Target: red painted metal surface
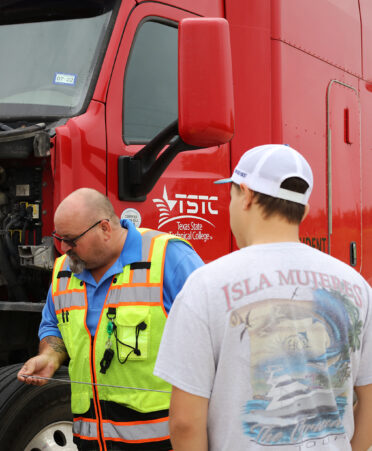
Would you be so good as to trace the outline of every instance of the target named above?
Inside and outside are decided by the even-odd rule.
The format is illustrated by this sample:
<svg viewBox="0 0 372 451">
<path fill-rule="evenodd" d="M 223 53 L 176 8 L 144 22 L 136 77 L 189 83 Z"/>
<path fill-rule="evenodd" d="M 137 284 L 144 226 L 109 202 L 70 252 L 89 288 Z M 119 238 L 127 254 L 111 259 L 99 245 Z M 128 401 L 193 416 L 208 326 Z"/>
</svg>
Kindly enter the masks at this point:
<svg viewBox="0 0 372 451">
<path fill-rule="evenodd" d="M 135 0 L 127 0 L 122 2 L 121 6 L 118 13 L 113 31 L 107 48 L 93 96 L 93 99 L 99 101 L 104 102 L 106 101 L 107 91 L 110 81 L 113 66 L 114 66 L 117 55 L 118 48 L 123 35 L 123 33 L 127 19 L 136 4 Z"/>
<path fill-rule="evenodd" d="M 272 0 L 272 37 L 286 43 L 328 63 L 356 75 L 361 76 L 361 30 L 358 0 L 314 0 L 310 2 L 306 0 Z"/>
<path fill-rule="evenodd" d="M 166 4 L 174 7 L 203 16 L 216 17 L 222 17 L 224 12 L 224 0 L 169 0 L 161 3 Z M 149 0 L 137 0 L 137 3 L 147 3 Z M 152 2 L 153 4 L 156 2 Z"/>
<path fill-rule="evenodd" d="M 286 143 L 303 153 L 310 163 L 314 173 L 314 188 L 310 200 L 310 214 L 301 226 L 301 238 L 306 243 L 318 247 L 324 251 L 328 252 L 327 196 L 327 146 L 326 123 L 326 96 L 329 79 L 333 77 L 329 72 L 331 68 L 326 64 L 311 56 L 277 40 L 272 40 L 273 70 L 276 75 L 273 79 L 272 90 L 273 98 L 272 123 L 273 134 L 272 141 L 278 143 Z"/>
<path fill-rule="evenodd" d="M 361 251 L 361 158 L 360 135 L 360 105 L 358 91 L 350 85 L 342 84 L 336 81 L 331 81 L 328 90 L 328 132 L 330 136 L 328 146 L 329 158 L 331 169 L 329 184 L 329 191 L 332 219 L 329 225 L 330 243 L 330 250 L 332 255 L 350 263 L 350 247 L 352 242 L 356 243 L 357 261 L 355 268 L 359 270 L 362 266 Z M 345 110 L 348 120 L 345 124 Z M 344 139 L 346 134 L 349 142 Z M 353 130 L 352 135 L 349 129 Z"/>
<path fill-rule="evenodd" d="M 363 78 L 368 81 L 372 83 L 372 60 L 371 56 L 372 52 L 372 4 L 370 0 L 359 0 L 360 8 L 361 21 L 362 41 L 362 58 Z"/>
<path fill-rule="evenodd" d="M 270 0 L 231 1 L 226 1 L 226 17 L 230 25 L 233 76 L 234 84 L 235 130 L 234 137 L 231 143 L 232 154 L 230 172 L 237 163 L 242 153 L 251 147 L 271 141 L 271 80 L 277 76 L 271 73 L 271 56 L 270 25 L 271 21 L 270 12 Z"/>
<path fill-rule="evenodd" d="M 233 87 L 229 30 L 227 20 L 220 18 L 205 18 L 201 19 L 185 19 L 180 22 L 179 29 L 179 68 L 178 72 L 179 92 L 178 116 L 180 137 L 188 144 L 198 147 L 210 147 L 220 145 L 230 141 L 234 132 L 234 110 Z"/>
<path fill-rule="evenodd" d="M 94 188 L 104 193 L 106 192 L 106 139 L 105 116 L 105 108 L 103 104 L 92 100 L 85 114 L 70 119 L 65 125 L 56 128 L 56 144 L 54 149 L 52 149 L 52 157 L 55 161 L 54 176 L 54 207 L 56 208 L 60 201 L 74 190 L 83 187 L 89 187 Z"/>
<path fill-rule="evenodd" d="M 372 199 L 372 179 L 371 175 L 372 161 L 372 129 L 371 125 L 372 109 L 372 92 L 367 90 L 365 81 L 359 81 L 359 87 L 361 110 L 361 138 L 362 160 L 361 170 L 362 198 L 362 261 L 363 259 L 362 273 L 370 284 L 372 284 Z"/>
<path fill-rule="evenodd" d="M 229 145 L 181 154 L 172 162 L 144 202 L 121 202 L 118 198 L 118 179 L 117 158 L 122 155 L 133 155 L 144 146 L 140 145 L 127 145 L 123 140 L 123 86 L 126 64 L 135 33 L 142 20 L 149 16 L 166 18 L 178 22 L 182 19 L 196 16 L 184 11 L 158 3 L 143 3 L 132 11 L 128 19 L 112 74 L 107 97 L 106 110 L 107 140 L 107 192 L 118 214 L 133 214 L 140 219 L 142 226 L 155 228 L 181 236 L 189 240 L 206 261 L 212 260 L 231 250 L 231 234 L 227 233 L 229 221 L 228 214 L 229 193 L 211 182 L 217 179 L 229 175 L 230 171 Z"/>
<path fill-rule="evenodd" d="M 94 93 L 94 100 L 84 115 L 69 120 L 65 126 L 57 127 L 56 144 L 52 157 L 54 185 L 54 206 L 67 194 L 80 186 L 92 186 L 108 194 L 119 214 L 133 210 L 143 225 L 178 234 L 190 240 L 206 261 L 211 260 L 230 251 L 234 247 L 228 225 L 229 186 L 214 186 L 212 180 L 229 175 L 243 152 L 251 147 L 269 142 L 287 143 L 302 152 L 314 169 L 315 186 L 310 202 L 310 214 L 301 227 L 301 238 L 305 243 L 336 255 L 349 263 L 349 243 L 355 240 L 357 248 L 357 269 L 372 282 L 372 180 L 369 169 L 372 165 L 372 129 L 370 125 L 372 114 L 372 59 L 371 55 L 372 29 L 369 19 L 372 15 L 372 8 L 368 0 L 313 0 L 249 0 L 204 1 L 135 2 L 131 0 L 122 4 Z M 122 155 L 133 155 L 144 146 L 125 144 L 122 137 L 124 76 L 129 54 L 138 25 L 148 16 L 165 18 L 177 22 L 185 18 L 201 16 L 226 17 L 230 24 L 235 112 L 235 134 L 230 144 L 180 155 L 173 161 L 144 202 L 123 202 L 118 199 L 117 158 Z M 326 135 L 330 129 L 332 133 L 331 147 Z M 209 114 L 208 107 L 202 113 Z"/>
<path fill-rule="evenodd" d="M 301 1 L 297 3 L 274 1 L 273 6 L 272 83 L 273 109 L 272 114 L 273 142 L 287 142 L 305 154 L 314 169 L 314 190 L 310 200 L 310 214 L 301 227 L 301 238 L 305 242 L 350 263 L 350 243 L 355 242 L 357 253 L 356 269 L 361 271 L 370 281 L 372 272 L 370 239 L 371 235 L 371 188 L 366 165 L 370 159 L 369 143 L 371 138 L 367 121 L 371 114 L 371 104 L 372 98 L 365 84 L 357 80 L 361 75 L 360 23 L 358 26 L 358 2 L 337 2 L 313 2 L 310 11 L 305 7 L 300 15 Z M 327 28 L 318 29 L 317 24 L 329 17 L 331 7 L 335 10 Z M 309 23 L 317 32 L 309 42 Z M 350 118 L 345 125 L 345 109 Z M 333 34 L 327 40 L 324 33 Z M 331 139 L 326 139 L 329 130 Z M 335 36 L 339 37 L 335 43 Z"/>
</svg>

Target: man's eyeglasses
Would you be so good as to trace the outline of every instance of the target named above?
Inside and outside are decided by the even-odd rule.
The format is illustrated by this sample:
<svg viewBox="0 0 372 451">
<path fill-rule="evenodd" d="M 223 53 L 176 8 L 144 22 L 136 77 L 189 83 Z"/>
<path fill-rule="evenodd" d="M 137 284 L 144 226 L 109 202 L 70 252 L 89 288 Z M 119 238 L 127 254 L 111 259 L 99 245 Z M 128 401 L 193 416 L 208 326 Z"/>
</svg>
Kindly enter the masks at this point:
<svg viewBox="0 0 372 451">
<path fill-rule="evenodd" d="M 100 220 L 94 224 L 82 233 L 76 237 L 69 239 L 62 238 L 61 236 L 57 235 L 55 231 L 52 233 L 52 237 L 61 242 L 63 242 L 70 247 L 75 247 L 76 245 L 76 241 L 80 239 L 82 237 L 88 232 L 99 224 L 104 220 L 109 221 L 109 219 L 103 219 L 101 220 Z"/>
</svg>

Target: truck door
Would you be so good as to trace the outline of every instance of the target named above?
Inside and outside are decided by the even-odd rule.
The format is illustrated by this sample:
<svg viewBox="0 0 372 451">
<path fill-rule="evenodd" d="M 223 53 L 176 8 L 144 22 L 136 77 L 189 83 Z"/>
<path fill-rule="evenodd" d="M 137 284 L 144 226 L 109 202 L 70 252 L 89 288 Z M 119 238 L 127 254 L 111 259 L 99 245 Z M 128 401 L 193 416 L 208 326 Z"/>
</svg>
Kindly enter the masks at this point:
<svg viewBox="0 0 372 451">
<path fill-rule="evenodd" d="M 357 90 L 351 86 L 336 80 L 332 80 L 328 87 L 327 98 L 327 133 L 328 139 L 327 143 L 328 155 L 328 218 L 330 254 L 344 261 L 359 270 L 361 269 L 361 160 L 360 137 L 360 104 Z"/>
<path fill-rule="evenodd" d="M 132 156 L 161 131 L 178 117 L 178 87 L 177 72 L 178 50 L 178 22 L 184 17 L 193 17 L 192 13 L 170 6 L 153 2 L 146 2 L 138 5 L 132 10 L 127 21 L 111 78 L 106 104 L 107 140 L 108 157 L 107 164 L 107 193 L 119 216 L 130 219 L 138 226 L 149 227 L 177 235 L 190 241 L 195 248 L 205 260 L 211 260 L 230 251 L 231 240 L 229 235 L 227 207 L 229 202 L 228 190 L 224 190 L 213 184 L 213 180 L 230 175 L 229 145 L 211 148 L 207 150 L 187 152 L 178 155 L 170 165 L 147 197 L 138 202 L 121 202 L 118 198 L 118 172 L 117 161 L 119 156 L 126 155 Z M 222 214 L 221 204 L 224 208 L 225 214 Z"/>
</svg>

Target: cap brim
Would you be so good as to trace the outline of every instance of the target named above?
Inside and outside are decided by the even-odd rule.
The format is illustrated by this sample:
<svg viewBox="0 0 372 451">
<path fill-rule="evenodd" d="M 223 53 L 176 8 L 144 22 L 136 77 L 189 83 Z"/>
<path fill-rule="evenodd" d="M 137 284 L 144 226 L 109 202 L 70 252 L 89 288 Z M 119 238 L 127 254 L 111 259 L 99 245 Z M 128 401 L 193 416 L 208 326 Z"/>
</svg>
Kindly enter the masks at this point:
<svg viewBox="0 0 372 451">
<path fill-rule="evenodd" d="M 219 184 L 232 183 L 232 181 L 233 181 L 231 177 L 227 179 L 222 179 L 212 182 L 215 184 Z"/>
</svg>

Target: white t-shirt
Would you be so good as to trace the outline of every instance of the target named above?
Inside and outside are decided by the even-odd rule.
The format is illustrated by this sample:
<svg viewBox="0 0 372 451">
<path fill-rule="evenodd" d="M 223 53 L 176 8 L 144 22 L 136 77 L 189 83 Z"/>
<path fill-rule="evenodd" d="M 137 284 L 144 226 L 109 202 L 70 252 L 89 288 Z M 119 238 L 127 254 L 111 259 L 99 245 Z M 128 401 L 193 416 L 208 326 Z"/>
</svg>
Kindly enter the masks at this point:
<svg viewBox="0 0 372 451">
<path fill-rule="evenodd" d="M 355 270 L 330 256 L 304 244 L 292 242 L 256 245 L 241 249 L 196 270 L 190 277 L 176 299 L 167 321 L 154 373 L 184 391 L 209 399 L 208 427 L 209 451 L 267 450 L 298 451 L 313 448 L 319 450 L 350 450 L 350 440 L 354 433 L 353 410 L 353 386 L 372 384 L 372 361 L 371 288 Z"/>
</svg>

